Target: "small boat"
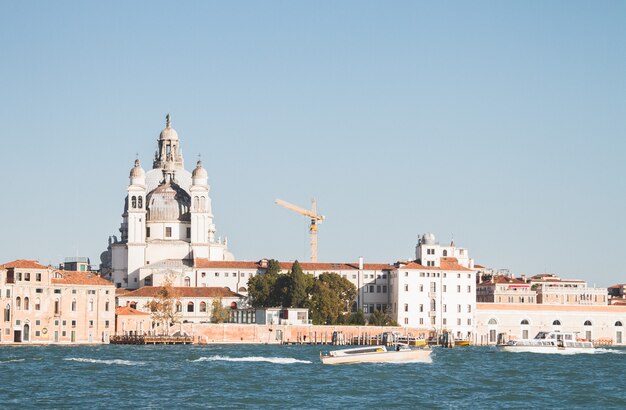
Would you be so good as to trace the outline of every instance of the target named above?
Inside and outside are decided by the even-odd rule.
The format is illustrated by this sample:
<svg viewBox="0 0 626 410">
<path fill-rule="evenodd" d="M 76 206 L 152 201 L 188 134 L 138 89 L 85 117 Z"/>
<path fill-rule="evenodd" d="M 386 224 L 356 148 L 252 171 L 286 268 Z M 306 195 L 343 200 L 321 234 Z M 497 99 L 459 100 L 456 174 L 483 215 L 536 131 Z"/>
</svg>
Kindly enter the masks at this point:
<svg viewBox="0 0 626 410">
<path fill-rule="evenodd" d="M 514 352 L 554 353 L 561 354 L 590 353 L 594 353 L 594 347 L 591 341 L 577 338 L 576 333 L 570 333 L 564 332 L 555 331 L 551 332 L 540 332 L 532 339 L 528 339 L 512 340 L 506 343 L 496 345 L 501 351 Z"/>
<path fill-rule="evenodd" d="M 465 339 L 455 339 L 454 342 L 454 346 L 468 346 L 471 344 L 469 340 Z"/>
<path fill-rule="evenodd" d="M 338 364 L 361 363 L 375 363 L 398 362 L 411 362 L 415 361 L 430 362 L 431 348 L 420 348 L 412 349 L 407 344 L 399 343 L 389 350 L 385 345 L 351 348 L 331 351 L 326 354 L 320 353 L 320 359 L 323 364 Z"/>
</svg>

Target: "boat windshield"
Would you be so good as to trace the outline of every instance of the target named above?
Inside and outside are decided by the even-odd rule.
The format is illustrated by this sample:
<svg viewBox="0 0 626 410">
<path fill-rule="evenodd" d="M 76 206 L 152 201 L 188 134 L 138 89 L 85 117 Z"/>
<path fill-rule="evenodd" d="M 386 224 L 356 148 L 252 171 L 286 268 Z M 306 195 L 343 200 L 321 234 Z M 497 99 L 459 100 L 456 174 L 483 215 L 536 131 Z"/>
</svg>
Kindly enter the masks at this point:
<svg viewBox="0 0 626 410">
<path fill-rule="evenodd" d="M 539 332 L 535 337 L 535 339 L 546 339 L 546 338 L 548 334 L 547 332 Z"/>
</svg>

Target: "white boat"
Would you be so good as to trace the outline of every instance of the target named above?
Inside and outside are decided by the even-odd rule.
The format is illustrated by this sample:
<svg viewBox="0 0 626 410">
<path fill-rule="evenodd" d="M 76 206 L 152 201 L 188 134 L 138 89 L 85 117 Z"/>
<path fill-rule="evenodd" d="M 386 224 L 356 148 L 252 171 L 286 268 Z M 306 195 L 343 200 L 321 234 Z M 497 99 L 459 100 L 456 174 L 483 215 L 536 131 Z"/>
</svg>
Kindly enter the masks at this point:
<svg viewBox="0 0 626 410">
<path fill-rule="evenodd" d="M 400 343 L 388 349 L 385 345 L 360 347 L 331 351 L 326 354 L 320 353 L 320 358 L 323 364 L 372 363 L 401 362 L 430 362 L 431 349 L 427 347 L 425 348 L 411 348 L 406 344 Z"/>
<path fill-rule="evenodd" d="M 501 351 L 514 352 L 554 353 L 561 354 L 590 353 L 594 353 L 594 347 L 592 342 L 582 339 L 577 338 L 576 333 L 571 333 L 554 331 L 552 332 L 540 332 L 532 339 L 528 339 L 512 340 L 504 344 L 496 345 Z"/>
</svg>

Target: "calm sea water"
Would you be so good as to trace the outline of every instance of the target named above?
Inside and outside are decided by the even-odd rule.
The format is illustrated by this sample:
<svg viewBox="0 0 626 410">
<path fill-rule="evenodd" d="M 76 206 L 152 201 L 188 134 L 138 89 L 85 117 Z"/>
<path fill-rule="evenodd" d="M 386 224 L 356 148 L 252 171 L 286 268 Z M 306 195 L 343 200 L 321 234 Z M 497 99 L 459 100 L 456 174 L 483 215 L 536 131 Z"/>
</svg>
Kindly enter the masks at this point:
<svg viewBox="0 0 626 410">
<path fill-rule="evenodd" d="M 0 407 L 5 408 L 208 408 L 388 408 L 523 408 L 540 407 L 573 408 L 626 408 L 623 373 L 626 363 L 626 349 L 600 349 L 597 353 L 566 356 L 525 353 L 504 353 L 488 347 L 473 347 L 449 349 L 434 348 L 432 363 L 382 364 L 367 364 L 324 366 L 319 362 L 319 348 L 309 346 L 234 345 L 185 346 L 85 346 L 30 346 L 0 347 Z"/>
</svg>

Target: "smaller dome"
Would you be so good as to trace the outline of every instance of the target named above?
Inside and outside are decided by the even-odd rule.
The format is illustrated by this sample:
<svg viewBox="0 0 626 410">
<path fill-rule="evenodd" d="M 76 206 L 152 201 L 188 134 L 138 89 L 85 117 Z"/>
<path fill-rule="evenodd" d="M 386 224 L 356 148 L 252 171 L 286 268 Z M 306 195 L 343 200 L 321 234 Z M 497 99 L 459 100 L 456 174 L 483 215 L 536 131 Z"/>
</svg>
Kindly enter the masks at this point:
<svg viewBox="0 0 626 410">
<path fill-rule="evenodd" d="M 192 178 L 208 178 L 208 175 L 206 171 L 202 166 L 202 164 L 200 160 L 198 160 L 196 168 L 194 169 L 192 174 Z"/>
<path fill-rule="evenodd" d="M 431 245 L 435 244 L 435 235 L 432 233 L 425 233 L 422 237 L 422 243 L 427 245 Z"/>
<path fill-rule="evenodd" d="M 166 119 L 166 128 L 163 129 L 160 134 L 160 140 L 177 140 L 179 139 L 176 130 L 171 127 L 171 118 L 170 114 L 167 114 Z"/>
<path fill-rule="evenodd" d="M 142 167 L 141 168 L 140 162 L 137 158 L 135 161 L 134 167 L 131 169 L 130 174 L 130 178 L 145 177 L 145 172 Z"/>
</svg>

